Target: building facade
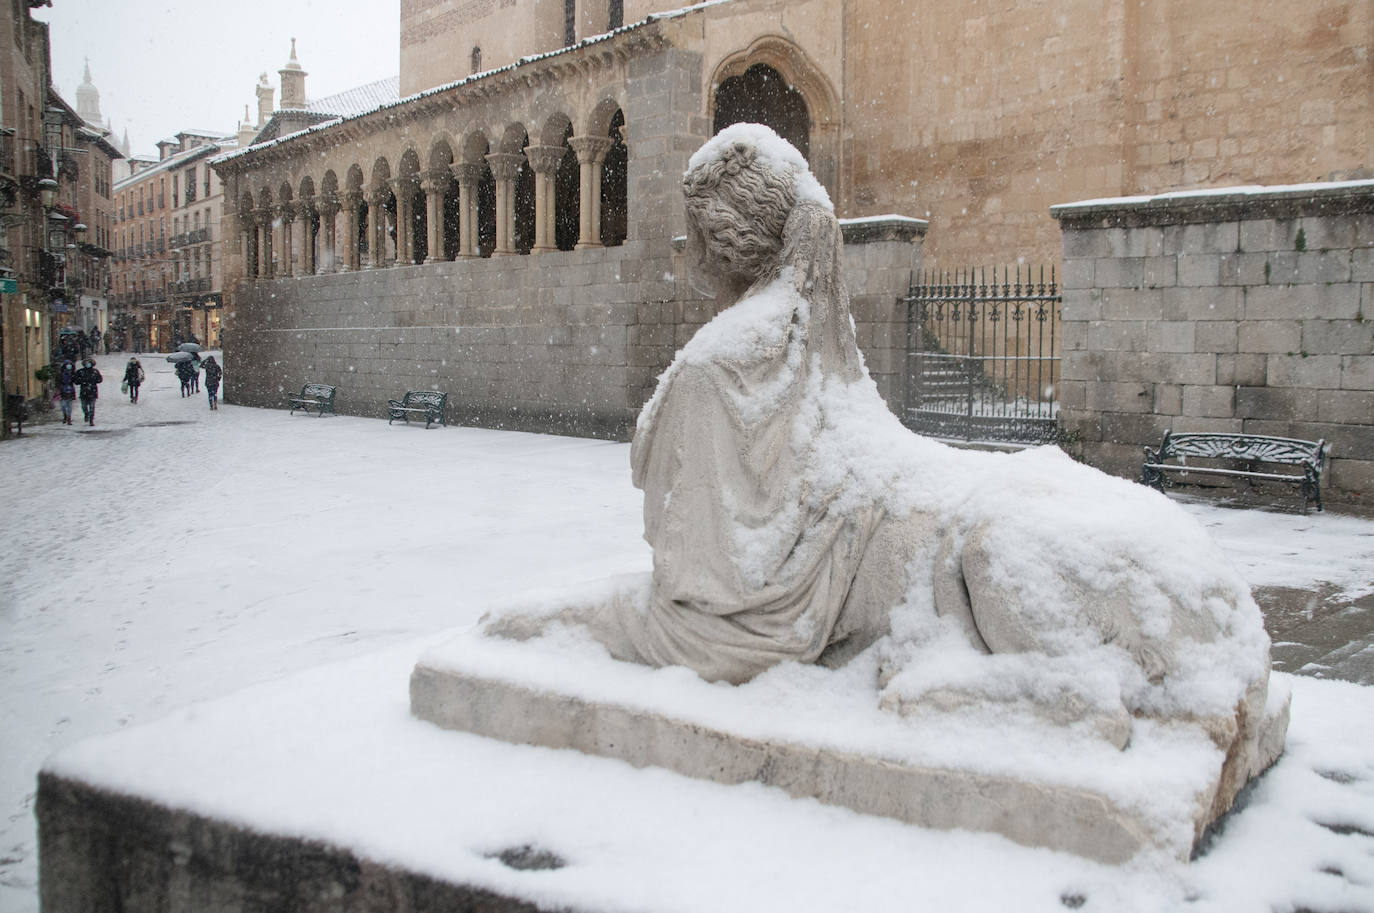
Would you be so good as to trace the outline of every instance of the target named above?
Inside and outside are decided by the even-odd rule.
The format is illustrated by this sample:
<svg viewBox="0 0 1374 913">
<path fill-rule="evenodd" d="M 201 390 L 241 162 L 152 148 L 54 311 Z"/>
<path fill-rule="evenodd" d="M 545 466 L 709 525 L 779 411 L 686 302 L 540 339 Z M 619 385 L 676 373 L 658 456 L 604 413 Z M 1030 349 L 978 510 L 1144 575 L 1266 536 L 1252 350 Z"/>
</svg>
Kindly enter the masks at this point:
<svg viewBox="0 0 1374 913">
<path fill-rule="evenodd" d="M 380 386 L 403 378 L 383 371 L 364 382 L 363 360 L 412 344 L 408 383 L 442 387 L 475 420 L 521 427 L 623 433 L 675 350 L 711 314 L 690 287 L 672 240 L 685 231 L 677 183 L 689 155 L 716 130 L 742 119 L 767 123 L 801 150 L 845 219 L 894 215 L 930 223 L 920 258 L 937 269 L 987 264 L 1062 265 L 1061 234 L 1049 208 L 1068 201 L 1253 183 L 1273 184 L 1358 177 L 1374 166 L 1374 101 L 1368 67 L 1374 10 L 1364 2 L 1336 2 L 1299 21 L 1276 2 L 1154 6 L 1063 0 L 992 10 L 951 1 L 915 5 L 867 0 L 732 0 L 661 12 L 669 4 L 518 0 L 405 0 L 401 7 L 401 94 L 398 102 L 257 143 L 216 162 L 226 181 L 226 260 L 239 318 L 230 333 L 236 355 L 273 378 L 259 390 L 229 387 L 226 395 L 267 406 L 274 392 L 312 379 L 356 387 L 360 401 L 340 407 L 370 415 Z M 900 407 L 906 313 L 855 274 L 861 342 L 870 368 L 894 408 Z M 422 284 L 430 294 L 417 300 L 397 293 Z"/>
<path fill-rule="evenodd" d="M 108 246 L 111 229 L 111 163 L 121 157 L 102 129 L 89 124 L 52 88 L 47 25 L 30 18 L 29 8 L 45 3 L 14 3 L 0 19 L 0 344 L 0 384 L 4 385 L 5 434 L 21 402 L 46 399 L 46 375 L 62 331 L 104 329 L 106 293 L 109 284 Z"/>
<path fill-rule="evenodd" d="M 210 159 L 233 146 L 233 141 L 211 131 L 184 131 L 158 144 L 159 158 L 147 164 L 135 159 L 135 171 L 113 187 L 115 205 L 113 291 L 115 342 L 136 351 L 163 351 L 194 338 L 210 348 L 219 345 L 223 281 L 220 236 L 222 193 L 220 180 L 209 165 Z"/>
</svg>

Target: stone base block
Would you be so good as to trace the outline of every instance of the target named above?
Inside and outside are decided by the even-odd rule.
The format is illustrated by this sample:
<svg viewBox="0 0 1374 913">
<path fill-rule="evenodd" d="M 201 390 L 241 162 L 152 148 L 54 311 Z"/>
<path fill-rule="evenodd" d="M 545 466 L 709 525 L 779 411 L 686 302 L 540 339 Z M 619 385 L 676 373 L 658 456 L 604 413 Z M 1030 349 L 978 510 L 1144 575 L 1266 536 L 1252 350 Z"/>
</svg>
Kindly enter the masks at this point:
<svg viewBox="0 0 1374 913">
<path fill-rule="evenodd" d="M 994 832 L 1024 845 L 1064 851 L 1114 865 L 1142 853 L 1163 853 L 1185 861 L 1213 818 L 1224 758 L 1198 726 L 1140 722 L 1126 751 L 1055 727 L 974 727 L 903 720 L 864 705 L 869 689 L 860 673 L 804 667 L 798 675 L 839 680 L 839 689 L 809 695 L 765 675 L 745 686 L 707 684 L 686 669 L 652 669 L 620 661 L 565 637 L 510 640 L 473 631 L 429 651 L 416 665 L 410 683 L 412 714 L 440 726 L 514 743 L 575 750 L 725 784 L 756 782 L 780 788 L 789 794 L 930 828 Z M 1288 723 L 1288 689 L 1272 688 L 1262 732 L 1279 734 L 1267 740 L 1261 770 L 1278 758 Z"/>
<path fill-rule="evenodd" d="M 269 910 L 325 913 L 480 911 L 484 913 L 549 913 L 555 910 L 475 886 L 458 884 L 359 856 L 355 852 L 307 838 L 261 833 L 226 820 L 170 808 L 149 799 L 116 794 L 80 781 L 45 773 L 40 776 L 36 807 L 42 864 L 41 906 L 44 913 L 160 913 L 182 910 L 200 913 L 264 913 Z"/>
</svg>

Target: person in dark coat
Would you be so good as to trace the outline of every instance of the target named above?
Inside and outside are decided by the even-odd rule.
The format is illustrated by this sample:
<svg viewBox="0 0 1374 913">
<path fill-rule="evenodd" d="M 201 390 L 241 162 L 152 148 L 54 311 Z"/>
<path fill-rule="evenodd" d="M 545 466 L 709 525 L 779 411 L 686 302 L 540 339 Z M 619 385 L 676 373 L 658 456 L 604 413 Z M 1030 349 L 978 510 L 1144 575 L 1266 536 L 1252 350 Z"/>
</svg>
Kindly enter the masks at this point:
<svg viewBox="0 0 1374 913">
<path fill-rule="evenodd" d="M 222 376 L 222 369 L 212 354 L 206 358 L 203 364 L 205 375 L 205 385 L 211 410 L 217 410 L 219 384 Z"/>
<path fill-rule="evenodd" d="M 191 362 L 192 369 L 191 380 L 191 393 L 199 392 L 200 388 L 199 383 L 199 374 L 202 364 L 199 354 L 193 352 Z"/>
<path fill-rule="evenodd" d="M 76 397 L 75 367 L 71 361 L 65 359 L 59 368 L 57 378 L 57 390 L 63 418 L 62 419 L 63 424 L 71 424 L 72 405 Z"/>
<path fill-rule="evenodd" d="M 94 426 L 95 403 L 98 396 L 98 385 L 104 381 L 100 373 L 96 368 L 94 360 L 88 357 L 83 362 L 83 367 L 76 372 L 73 378 L 79 389 L 79 395 L 84 417 L 88 425 Z"/>
<path fill-rule="evenodd" d="M 124 382 L 127 386 L 130 402 L 136 404 L 138 401 L 139 389 L 146 376 L 137 356 L 130 358 L 125 370 Z"/>
<path fill-rule="evenodd" d="M 191 378 L 198 373 L 195 367 L 191 363 L 191 359 L 176 362 L 174 370 L 181 383 L 181 395 L 184 397 L 189 396 L 191 391 Z"/>
</svg>

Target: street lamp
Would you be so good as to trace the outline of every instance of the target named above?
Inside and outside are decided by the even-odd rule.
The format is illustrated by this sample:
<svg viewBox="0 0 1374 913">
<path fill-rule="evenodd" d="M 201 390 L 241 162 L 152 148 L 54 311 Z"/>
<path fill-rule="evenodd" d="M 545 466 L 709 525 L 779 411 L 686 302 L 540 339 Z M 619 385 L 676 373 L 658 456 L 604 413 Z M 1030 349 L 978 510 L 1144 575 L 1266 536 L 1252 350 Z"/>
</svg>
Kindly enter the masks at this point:
<svg viewBox="0 0 1374 913">
<path fill-rule="evenodd" d="M 59 187 L 58 182 L 52 178 L 48 177 L 42 179 L 37 182 L 41 204 L 45 210 L 50 210 L 54 207 Z"/>
</svg>

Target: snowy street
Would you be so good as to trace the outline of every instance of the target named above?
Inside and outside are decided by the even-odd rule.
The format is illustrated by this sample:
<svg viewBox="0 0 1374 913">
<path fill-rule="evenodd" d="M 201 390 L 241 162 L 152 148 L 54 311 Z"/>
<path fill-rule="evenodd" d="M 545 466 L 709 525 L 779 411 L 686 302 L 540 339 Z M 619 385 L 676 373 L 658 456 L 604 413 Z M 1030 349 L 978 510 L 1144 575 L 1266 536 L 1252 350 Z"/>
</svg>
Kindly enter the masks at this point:
<svg viewBox="0 0 1374 913">
<path fill-rule="evenodd" d="M 101 357 L 103 380 L 94 429 L 49 420 L 0 445 L 1 503 L 11 546 L 0 559 L 0 912 L 37 910 L 36 835 L 32 809 L 36 772 L 50 753 L 85 738 L 152 721 L 192 704 L 329 663 L 363 657 L 475 621 L 490 603 L 520 592 L 648 569 L 651 555 L 641 538 L 640 495 L 630 484 L 627 444 L 459 427 L 388 426 L 384 419 L 306 415 L 225 405 L 210 412 L 204 392 L 182 398 L 171 366 L 156 354 L 142 358 L 149 377 L 137 406 L 119 392 L 126 354 Z M 1188 509 L 1212 532 L 1252 586 L 1319 590 L 1351 600 L 1374 593 L 1374 521 L 1336 514 L 1273 513 L 1191 504 Z M 1374 910 L 1374 838 L 1355 836 L 1366 849 L 1364 868 L 1284 896 L 1260 894 L 1261 901 L 1313 903 L 1313 909 Z M 1374 828 L 1374 755 L 1347 745 L 1346 766 L 1363 772 L 1362 803 L 1350 824 Z M 1294 706 L 1295 751 L 1312 750 L 1297 722 L 1310 695 L 1338 694 L 1353 707 L 1368 707 L 1368 688 L 1312 683 L 1333 691 L 1299 689 Z M 1242 863 L 1220 859 L 1198 866 L 1201 884 L 1215 886 Z M 1046 855 L 1015 847 L 1010 872 L 1035 872 Z M 958 836 L 961 854 L 992 853 L 993 838 Z M 831 812 L 850 830 L 872 829 L 861 816 Z M 745 793 L 751 815 L 778 797 Z M 897 844 L 914 829 L 878 822 Z M 1084 864 L 1055 862 L 1059 872 L 1101 872 Z M 726 795 L 724 787 L 701 786 L 702 795 Z M 1328 851 L 1315 844 L 1298 862 Z M 941 840 L 923 836 L 926 851 Z"/>
</svg>

